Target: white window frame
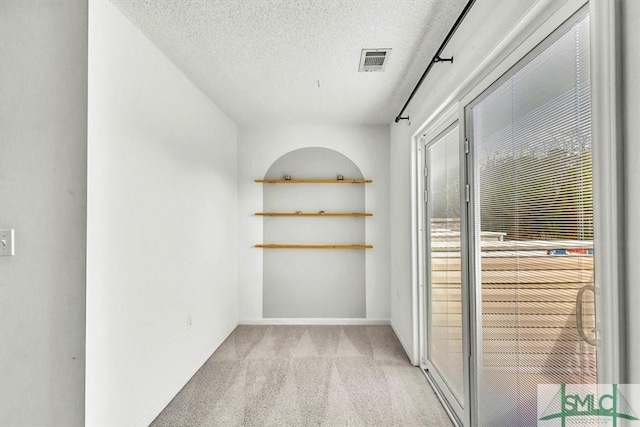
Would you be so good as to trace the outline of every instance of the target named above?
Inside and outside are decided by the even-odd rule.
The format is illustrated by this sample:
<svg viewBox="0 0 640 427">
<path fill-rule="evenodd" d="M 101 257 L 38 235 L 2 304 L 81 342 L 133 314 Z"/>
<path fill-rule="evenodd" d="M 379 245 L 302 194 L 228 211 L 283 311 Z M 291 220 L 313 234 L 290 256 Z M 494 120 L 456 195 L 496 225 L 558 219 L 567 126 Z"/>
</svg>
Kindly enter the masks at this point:
<svg viewBox="0 0 640 427">
<path fill-rule="evenodd" d="M 427 361 L 427 343 L 425 339 L 428 329 L 428 320 L 426 314 L 428 287 L 426 266 L 424 262 L 420 262 L 418 266 L 418 275 L 421 281 L 418 290 L 418 307 L 420 330 L 419 336 L 420 368 L 426 373 L 428 368 Z M 457 104 L 426 132 L 422 134 L 418 147 L 420 170 L 424 171 L 426 167 L 424 160 L 427 148 L 442 136 L 450 127 L 457 125 L 459 137 L 464 134 L 460 131 L 464 123 L 458 123 Z M 454 397 L 445 389 L 441 389 L 444 385 L 437 384 L 439 380 L 426 374 L 427 378 L 438 396 L 449 416 L 456 425 L 460 425 L 459 421 L 466 425 L 465 415 L 469 412 L 465 408 L 469 407 L 469 389 L 468 376 L 464 376 L 464 384 L 463 401 L 461 405 L 450 401 Z M 418 244 L 422 260 L 426 259 L 427 252 L 428 238 L 425 228 L 427 228 L 424 198 L 425 190 L 425 177 L 423 172 L 419 184 L 422 201 L 417 208 L 419 217 L 421 222 L 420 227 L 421 238 Z M 468 354 L 469 342 L 466 327 L 468 323 L 468 300 L 465 290 L 461 288 L 462 294 L 463 356 L 463 368 L 466 373 L 469 369 L 469 359 L 463 355 Z M 464 162 L 460 163 L 460 170 L 464 169 Z M 464 209 L 465 205 L 461 204 L 460 209 Z M 443 394 L 447 395 L 448 399 L 444 398 Z"/>
</svg>

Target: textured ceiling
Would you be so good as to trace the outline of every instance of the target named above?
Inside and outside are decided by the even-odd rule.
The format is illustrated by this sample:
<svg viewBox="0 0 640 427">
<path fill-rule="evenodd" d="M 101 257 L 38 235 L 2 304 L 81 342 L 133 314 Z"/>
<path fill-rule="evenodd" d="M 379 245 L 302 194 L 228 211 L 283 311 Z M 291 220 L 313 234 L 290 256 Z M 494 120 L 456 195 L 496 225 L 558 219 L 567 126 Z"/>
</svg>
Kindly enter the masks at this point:
<svg viewBox="0 0 640 427">
<path fill-rule="evenodd" d="M 206 0 L 112 0 L 115 5 L 150 39 L 207 95 L 240 126 L 293 122 L 368 124 L 388 124 L 393 120 L 464 5 L 464 0 L 413 1 L 395 0 L 353 0 L 349 1 L 327 0 L 232 1 Z M 393 48 L 388 63 L 383 73 L 358 73 L 360 53 L 362 48 Z"/>
</svg>

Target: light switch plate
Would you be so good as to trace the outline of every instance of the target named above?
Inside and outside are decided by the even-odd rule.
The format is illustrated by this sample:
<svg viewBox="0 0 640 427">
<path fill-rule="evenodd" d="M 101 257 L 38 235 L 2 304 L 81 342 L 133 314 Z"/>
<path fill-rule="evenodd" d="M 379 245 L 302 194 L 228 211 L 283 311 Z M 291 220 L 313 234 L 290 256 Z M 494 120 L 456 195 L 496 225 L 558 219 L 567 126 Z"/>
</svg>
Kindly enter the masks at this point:
<svg viewBox="0 0 640 427">
<path fill-rule="evenodd" d="M 14 245 L 14 229 L 4 229 L 0 231 L 0 256 L 14 256 L 15 252 Z"/>
</svg>

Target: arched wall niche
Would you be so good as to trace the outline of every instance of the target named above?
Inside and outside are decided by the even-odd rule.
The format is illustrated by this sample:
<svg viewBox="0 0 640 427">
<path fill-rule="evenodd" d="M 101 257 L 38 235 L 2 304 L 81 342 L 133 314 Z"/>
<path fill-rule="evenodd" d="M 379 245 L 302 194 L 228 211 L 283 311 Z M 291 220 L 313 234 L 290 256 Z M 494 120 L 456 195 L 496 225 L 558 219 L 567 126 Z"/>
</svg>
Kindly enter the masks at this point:
<svg viewBox="0 0 640 427">
<path fill-rule="evenodd" d="M 366 318 L 366 297 L 365 250 L 306 249 L 263 249 L 263 318 Z M 365 185 L 352 184 L 263 184 L 263 211 L 268 212 L 365 212 Z M 263 230 L 264 243 L 319 244 L 356 244 L 365 243 L 365 217 L 264 217 Z M 359 167 L 345 155 L 335 150 L 318 147 L 306 147 L 284 154 L 271 165 L 265 175 L 264 179 L 281 179 L 288 174 L 294 179 L 335 179 L 339 174 L 348 179 L 364 179 Z"/>
</svg>

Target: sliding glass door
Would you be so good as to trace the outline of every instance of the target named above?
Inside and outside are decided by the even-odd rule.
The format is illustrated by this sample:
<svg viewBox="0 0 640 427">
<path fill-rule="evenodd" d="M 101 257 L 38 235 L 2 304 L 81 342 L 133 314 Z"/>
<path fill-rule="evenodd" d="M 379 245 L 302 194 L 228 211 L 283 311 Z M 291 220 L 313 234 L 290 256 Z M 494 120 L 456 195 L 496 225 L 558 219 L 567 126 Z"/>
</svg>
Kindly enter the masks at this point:
<svg viewBox="0 0 640 427">
<path fill-rule="evenodd" d="M 463 424 L 483 427 L 506 426 L 537 426 L 544 415 L 560 400 L 550 397 L 550 408 L 538 408 L 539 384 L 581 384 L 584 390 L 595 391 L 598 381 L 597 322 L 594 254 L 599 251 L 594 236 L 594 219 L 589 18 L 584 7 L 463 109 L 460 120 L 435 137 L 421 141 L 424 166 L 424 311 L 423 367 L 454 416 Z M 582 426 L 598 421 L 582 418 Z"/>
<path fill-rule="evenodd" d="M 472 192 L 470 215 L 472 249 L 470 254 L 471 276 L 476 303 L 477 387 L 477 412 L 479 426 L 537 426 L 537 384 L 597 384 L 596 351 L 593 330 L 595 325 L 594 288 L 594 225 L 592 179 L 591 98 L 588 16 L 583 15 L 559 30 L 467 108 L 467 131 L 470 144 L 469 172 Z"/>
<path fill-rule="evenodd" d="M 425 366 L 428 373 L 442 394 L 446 396 L 450 409 L 460 420 L 464 412 L 465 370 L 463 352 L 463 320 L 461 276 L 461 215 L 460 170 L 459 127 L 455 124 L 433 140 L 424 142 L 425 163 L 425 239 L 428 270 L 426 279 L 427 287 L 426 297 L 428 318 L 426 319 L 427 333 Z"/>
</svg>

